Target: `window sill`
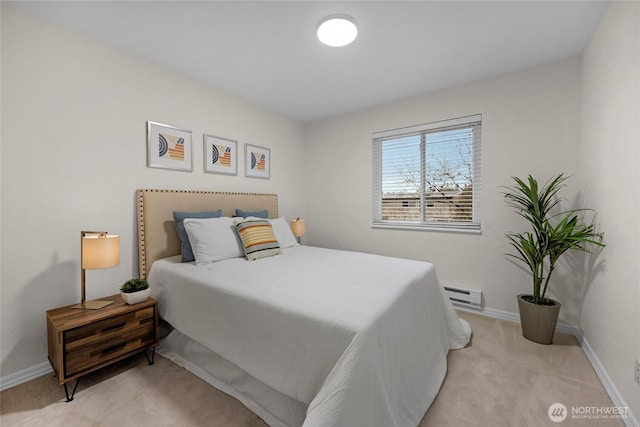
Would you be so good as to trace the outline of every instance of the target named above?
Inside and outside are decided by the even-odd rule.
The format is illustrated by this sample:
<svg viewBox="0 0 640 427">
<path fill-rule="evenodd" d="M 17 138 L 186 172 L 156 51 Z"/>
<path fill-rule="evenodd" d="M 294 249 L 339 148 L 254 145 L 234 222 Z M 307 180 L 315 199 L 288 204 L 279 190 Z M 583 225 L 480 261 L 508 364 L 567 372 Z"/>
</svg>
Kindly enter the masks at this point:
<svg viewBox="0 0 640 427">
<path fill-rule="evenodd" d="M 387 223 L 373 223 L 370 228 L 377 229 L 392 229 L 399 230 L 422 231 L 447 232 L 469 234 L 475 234 L 479 235 L 482 234 L 481 228 L 469 228 L 450 226 L 421 225 L 411 224 Z"/>
</svg>

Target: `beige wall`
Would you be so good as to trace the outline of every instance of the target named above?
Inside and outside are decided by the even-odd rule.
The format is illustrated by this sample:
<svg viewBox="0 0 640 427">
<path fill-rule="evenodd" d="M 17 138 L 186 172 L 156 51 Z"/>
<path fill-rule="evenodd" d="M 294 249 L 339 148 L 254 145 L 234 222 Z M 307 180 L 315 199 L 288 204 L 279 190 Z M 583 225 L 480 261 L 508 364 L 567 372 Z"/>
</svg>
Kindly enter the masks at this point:
<svg viewBox="0 0 640 427">
<path fill-rule="evenodd" d="M 583 333 L 626 403 L 631 407 L 636 419 L 640 420 L 640 387 L 633 379 L 634 360 L 640 361 L 640 238 L 640 225 L 638 212 L 640 202 L 640 2 L 614 2 L 610 6 L 597 31 L 592 37 L 583 57 L 582 114 L 582 138 L 580 162 L 581 187 L 585 189 L 585 203 L 598 211 L 598 219 L 605 234 L 606 249 L 592 262 L 594 273 L 586 277 L 580 323 Z"/>
<path fill-rule="evenodd" d="M 27 15 L 2 2 L 2 98 L 2 147 L 1 190 L 2 205 L 1 302 L 1 355 L 0 376 L 5 376 L 46 361 L 45 310 L 79 301 L 79 231 L 100 229 L 121 235 L 121 261 L 119 267 L 87 272 L 87 298 L 95 298 L 116 293 L 121 283 L 137 274 L 137 247 L 135 231 L 134 195 L 136 188 L 173 188 L 224 191 L 274 192 L 280 195 L 280 213 L 290 217 L 305 216 L 304 167 L 303 125 L 299 123 L 81 36 Z M 271 148 L 272 166 L 270 180 L 245 178 L 241 158 L 238 177 L 203 173 L 203 132 L 238 140 L 238 153 L 243 154 L 245 142 Z M 146 168 L 146 123 L 148 119 L 193 130 L 193 173 Z"/>
<path fill-rule="evenodd" d="M 499 192 L 500 186 L 511 185 L 511 176 L 525 176 L 530 173 L 543 179 L 560 172 L 575 175 L 578 169 L 577 157 L 580 128 L 580 61 L 575 59 L 499 78 L 476 83 L 314 123 L 307 127 L 308 199 L 307 220 L 308 238 L 316 245 L 432 261 L 441 280 L 446 283 L 482 290 L 487 307 L 513 313 L 517 312 L 516 297 L 518 293 L 530 292 L 530 276 L 508 261 L 504 255 L 508 248 L 504 232 L 524 229 L 519 217 L 508 208 Z M 371 136 L 373 132 L 464 116 L 482 113 L 482 163 L 483 171 L 482 234 L 371 229 Z M 557 273 L 551 294 L 563 303 L 561 321 L 577 325 L 580 303 L 568 293 L 579 286 L 577 278 L 561 268 Z M 572 204 L 577 196 L 580 181 L 573 177 L 565 194 Z"/>
</svg>

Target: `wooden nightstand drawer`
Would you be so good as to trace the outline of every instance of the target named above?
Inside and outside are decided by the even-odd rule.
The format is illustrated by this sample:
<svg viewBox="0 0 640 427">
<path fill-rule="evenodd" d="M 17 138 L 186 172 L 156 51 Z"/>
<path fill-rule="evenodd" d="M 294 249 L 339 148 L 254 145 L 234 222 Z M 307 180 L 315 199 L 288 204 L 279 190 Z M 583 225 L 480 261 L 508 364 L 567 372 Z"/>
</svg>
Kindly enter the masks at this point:
<svg viewBox="0 0 640 427">
<path fill-rule="evenodd" d="M 127 313 L 66 331 L 64 340 L 65 344 L 65 351 L 70 352 L 82 346 L 89 345 L 94 345 L 102 341 L 108 340 L 139 327 L 145 323 L 149 323 L 154 321 L 154 307 L 148 307 L 148 308 Z"/>
</svg>

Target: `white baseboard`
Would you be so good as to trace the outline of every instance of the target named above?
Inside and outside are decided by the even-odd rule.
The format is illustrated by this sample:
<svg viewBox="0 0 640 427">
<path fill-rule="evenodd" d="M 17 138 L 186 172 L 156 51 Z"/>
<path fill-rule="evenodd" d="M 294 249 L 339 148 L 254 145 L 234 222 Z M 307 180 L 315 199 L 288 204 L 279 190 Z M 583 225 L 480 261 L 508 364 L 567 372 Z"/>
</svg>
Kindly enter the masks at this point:
<svg viewBox="0 0 640 427">
<path fill-rule="evenodd" d="M 621 407 L 628 407 L 617 390 L 614 384 L 586 339 L 581 334 L 576 336 L 586 354 L 586 355 L 613 402 L 614 406 Z M 623 420 L 627 427 L 639 427 L 638 421 L 630 411 Z"/>
<path fill-rule="evenodd" d="M 557 331 L 574 335 L 578 341 L 612 401 L 615 407 L 628 407 L 619 393 L 608 374 L 579 328 L 565 323 L 559 322 L 556 328 Z M 454 305 L 456 310 L 464 311 L 498 319 L 515 322 L 520 322 L 519 314 L 505 311 L 487 308 L 480 310 L 469 309 L 458 305 Z M 623 420 L 627 427 L 640 427 L 637 420 L 632 413 L 628 413 Z"/>
<path fill-rule="evenodd" d="M 471 309 L 458 305 L 454 304 L 455 309 L 458 310 L 483 315 L 494 318 L 519 323 L 520 319 L 519 314 L 490 308 L 484 308 L 481 310 Z M 576 327 L 559 321 L 556 327 L 557 331 L 570 334 L 576 336 L 581 335 L 580 330 Z"/>
<path fill-rule="evenodd" d="M 47 374 L 53 372 L 52 368 L 49 362 L 43 362 L 43 363 L 9 375 L 0 378 L 0 391 L 7 389 Z"/>
</svg>

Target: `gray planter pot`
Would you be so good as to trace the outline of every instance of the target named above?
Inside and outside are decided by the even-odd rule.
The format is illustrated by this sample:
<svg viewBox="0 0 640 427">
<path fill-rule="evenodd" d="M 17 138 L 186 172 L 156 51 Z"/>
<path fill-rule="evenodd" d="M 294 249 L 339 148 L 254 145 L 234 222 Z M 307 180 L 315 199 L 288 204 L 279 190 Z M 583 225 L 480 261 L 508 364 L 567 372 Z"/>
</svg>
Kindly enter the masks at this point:
<svg viewBox="0 0 640 427">
<path fill-rule="evenodd" d="M 561 305 L 560 303 L 552 299 L 548 299 L 554 305 L 540 305 L 527 302 L 524 297 L 530 297 L 530 295 L 521 294 L 517 296 L 518 305 L 523 336 L 529 340 L 541 344 L 552 344 L 554 334 Z"/>
</svg>

